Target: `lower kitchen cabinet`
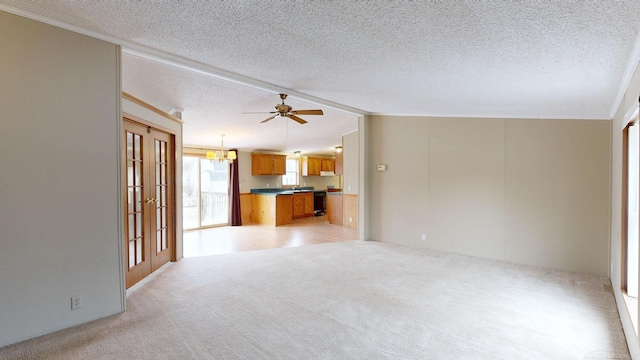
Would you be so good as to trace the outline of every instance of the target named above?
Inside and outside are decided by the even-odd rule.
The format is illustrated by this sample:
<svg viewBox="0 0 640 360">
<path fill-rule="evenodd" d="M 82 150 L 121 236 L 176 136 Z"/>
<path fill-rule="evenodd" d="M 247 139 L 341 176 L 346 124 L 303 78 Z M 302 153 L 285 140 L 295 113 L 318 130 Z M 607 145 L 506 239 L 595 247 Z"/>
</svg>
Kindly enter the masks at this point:
<svg viewBox="0 0 640 360">
<path fill-rule="evenodd" d="M 314 214 L 314 193 L 304 193 L 304 200 L 305 198 L 304 207 L 304 212 L 305 216 L 313 216 Z"/>
<path fill-rule="evenodd" d="M 299 218 L 304 217 L 313 216 L 314 210 L 314 194 L 311 192 L 307 192 L 303 193 L 297 193 L 293 194 L 292 207 L 292 214 L 293 218 Z"/>
</svg>

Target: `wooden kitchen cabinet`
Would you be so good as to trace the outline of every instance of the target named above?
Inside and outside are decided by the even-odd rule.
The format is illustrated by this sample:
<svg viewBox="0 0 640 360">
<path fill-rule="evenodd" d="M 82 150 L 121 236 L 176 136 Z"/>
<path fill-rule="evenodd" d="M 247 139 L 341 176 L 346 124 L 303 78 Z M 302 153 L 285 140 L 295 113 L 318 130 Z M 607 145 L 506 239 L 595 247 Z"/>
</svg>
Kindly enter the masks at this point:
<svg viewBox="0 0 640 360">
<path fill-rule="evenodd" d="M 302 159 L 302 176 L 320 176 L 321 171 L 331 172 L 335 171 L 335 160 L 330 158 L 322 158 L 306 157 Z"/>
<path fill-rule="evenodd" d="M 291 223 L 292 215 L 292 195 L 273 195 L 251 194 L 252 211 L 251 212 L 251 222 L 259 224 L 279 226 L 289 224 Z"/>
<path fill-rule="evenodd" d="M 286 155 L 276 155 L 268 154 L 252 153 L 252 175 L 286 175 Z"/>
<path fill-rule="evenodd" d="M 335 175 L 343 175 L 343 152 L 338 152 L 340 153 L 336 153 L 334 165 L 335 170 L 334 171 Z"/>
<path fill-rule="evenodd" d="M 326 207 L 327 217 L 330 224 L 343 225 L 343 199 L 341 194 L 335 194 L 331 195 L 327 194 L 327 202 Z"/>
<path fill-rule="evenodd" d="M 319 158 L 307 157 L 302 158 L 302 176 L 319 176 L 321 169 L 321 160 L 323 160 Z"/>
<path fill-rule="evenodd" d="M 314 214 L 314 193 L 304 193 L 304 212 L 305 216 L 313 216 Z"/>
<path fill-rule="evenodd" d="M 325 171 L 332 172 L 335 170 L 335 163 L 334 159 L 321 159 L 321 171 Z"/>
<path fill-rule="evenodd" d="M 296 193 L 294 194 L 293 195 L 293 199 L 292 204 L 293 208 L 292 212 L 293 218 L 297 218 L 304 217 L 304 203 L 305 201 L 304 194 L 300 193 Z"/>
<path fill-rule="evenodd" d="M 292 203 L 292 217 L 297 218 L 313 216 L 314 212 L 314 194 L 311 192 L 307 192 L 305 193 L 294 193 Z"/>
<path fill-rule="evenodd" d="M 273 174 L 276 175 L 286 175 L 286 156 L 274 155 L 273 158 Z"/>
</svg>

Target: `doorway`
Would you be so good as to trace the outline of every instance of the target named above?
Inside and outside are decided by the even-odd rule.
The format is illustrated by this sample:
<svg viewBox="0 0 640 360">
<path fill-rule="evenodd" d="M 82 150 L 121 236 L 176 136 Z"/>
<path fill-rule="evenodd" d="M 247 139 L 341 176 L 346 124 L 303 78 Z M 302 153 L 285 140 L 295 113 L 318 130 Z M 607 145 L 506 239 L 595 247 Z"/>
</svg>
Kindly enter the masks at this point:
<svg viewBox="0 0 640 360">
<path fill-rule="evenodd" d="M 175 168 L 174 164 L 175 154 L 174 135 L 131 120 L 124 117 L 124 142 L 126 146 L 123 152 L 124 162 L 126 167 L 125 226 L 126 289 L 130 287 L 162 266 L 175 258 Z"/>
<path fill-rule="evenodd" d="M 227 160 L 220 161 L 209 160 L 197 155 L 183 155 L 183 230 L 191 230 L 224 225 L 229 225 L 229 164 Z"/>
</svg>

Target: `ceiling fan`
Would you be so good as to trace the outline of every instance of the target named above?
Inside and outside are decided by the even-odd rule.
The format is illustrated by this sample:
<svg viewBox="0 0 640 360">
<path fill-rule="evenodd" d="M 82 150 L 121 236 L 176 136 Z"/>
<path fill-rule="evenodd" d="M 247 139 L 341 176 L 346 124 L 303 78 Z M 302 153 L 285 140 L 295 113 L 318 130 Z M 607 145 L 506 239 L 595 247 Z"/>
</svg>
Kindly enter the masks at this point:
<svg viewBox="0 0 640 360">
<path fill-rule="evenodd" d="M 269 113 L 276 114 L 260 122 L 263 123 L 267 122 L 279 116 L 282 117 L 287 117 L 301 124 L 307 123 L 307 121 L 297 116 L 298 115 L 323 115 L 323 110 L 295 110 L 290 106 L 285 104 L 284 101 L 288 94 L 278 94 L 282 100 L 282 103 L 275 106 L 276 111 L 272 111 Z"/>
</svg>

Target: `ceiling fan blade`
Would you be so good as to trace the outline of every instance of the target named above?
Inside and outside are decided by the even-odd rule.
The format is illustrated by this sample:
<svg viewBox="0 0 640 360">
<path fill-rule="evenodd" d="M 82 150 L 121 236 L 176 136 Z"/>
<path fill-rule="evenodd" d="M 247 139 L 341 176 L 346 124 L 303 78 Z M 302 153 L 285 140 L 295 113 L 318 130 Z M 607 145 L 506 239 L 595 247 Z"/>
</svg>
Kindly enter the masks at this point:
<svg viewBox="0 0 640 360">
<path fill-rule="evenodd" d="M 307 123 L 307 121 L 298 117 L 297 116 L 290 113 L 289 112 L 286 116 L 297 122 L 301 124 L 303 124 Z"/>
<path fill-rule="evenodd" d="M 270 111 L 272 112 L 265 111 L 261 111 L 259 112 L 241 112 L 241 114 L 268 114 L 266 113 L 274 114 L 278 112 L 274 111 Z"/>
<path fill-rule="evenodd" d="M 267 122 L 273 119 L 279 115 L 278 114 L 274 115 L 260 122 L 263 123 Z"/>
<path fill-rule="evenodd" d="M 289 112 L 297 115 L 323 115 L 323 111 L 321 110 L 293 110 Z"/>
</svg>

